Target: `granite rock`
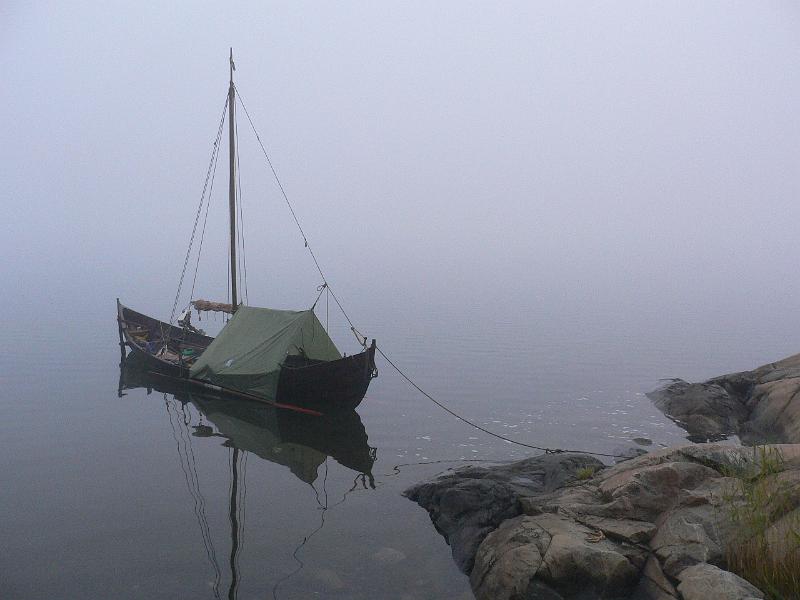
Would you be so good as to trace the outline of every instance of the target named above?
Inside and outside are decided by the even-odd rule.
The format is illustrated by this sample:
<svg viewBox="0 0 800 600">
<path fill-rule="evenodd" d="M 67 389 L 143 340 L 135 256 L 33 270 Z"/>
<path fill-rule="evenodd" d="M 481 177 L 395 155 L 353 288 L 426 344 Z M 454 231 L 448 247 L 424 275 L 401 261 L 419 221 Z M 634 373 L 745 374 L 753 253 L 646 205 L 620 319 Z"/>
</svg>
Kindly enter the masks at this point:
<svg viewBox="0 0 800 600">
<path fill-rule="evenodd" d="M 691 383 L 678 379 L 671 380 L 663 386 L 647 394 L 657 408 L 688 432 L 690 440 L 700 442 L 720 440 L 735 434 L 746 444 L 777 443 L 800 443 L 800 353 L 774 363 L 770 363 L 753 370 L 720 376 L 701 383 Z"/>
<path fill-rule="evenodd" d="M 406 495 L 428 510 L 438 530 L 446 536 L 458 565 L 470 576 L 470 584 L 477 599 L 524 600 L 587 600 L 602 599 L 667 600 L 764 598 L 760 591 L 725 569 L 725 551 L 734 536 L 733 526 L 725 516 L 724 504 L 735 489 L 731 471 L 757 467 L 763 456 L 751 448 L 714 444 L 701 444 L 660 450 L 607 468 L 588 456 L 575 454 L 546 455 L 496 467 L 472 467 L 455 470 L 408 490 Z M 774 475 L 790 482 L 800 481 L 800 445 L 776 445 L 783 458 L 783 471 Z M 578 476 L 579 469 L 590 467 L 597 471 L 590 479 Z M 800 486 L 788 486 L 796 491 L 796 507 L 800 507 Z"/>
</svg>

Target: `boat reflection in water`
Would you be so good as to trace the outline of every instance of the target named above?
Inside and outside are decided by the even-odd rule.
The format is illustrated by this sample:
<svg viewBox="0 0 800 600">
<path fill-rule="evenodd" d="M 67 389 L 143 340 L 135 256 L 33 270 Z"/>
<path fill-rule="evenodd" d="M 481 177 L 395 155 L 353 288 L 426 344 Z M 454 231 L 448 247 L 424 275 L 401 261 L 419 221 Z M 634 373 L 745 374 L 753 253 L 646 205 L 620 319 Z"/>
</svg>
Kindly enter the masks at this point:
<svg viewBox="0 0 800 600">
<path fill-rule="evenodd" d="M 194 456 L 190 437 L 218 437 L 223 439 L 222 445 L 232 449 L 230 464 L 231 481 L 229 514 L 231 534 L 230 583 L 227 598 L 237 598 L 239 584 L 238 555 L 241 551 L 242 527 L 240 516 L 244 500 L 243 492 L 247 453 L 288 468 L 295 477 L 313 487 L 320 467 L 330 457 L 343 466 L 357 474 L 350 490 L 376 488 L 371 469 L 376 459 L 376 449 L 369 446 L 367 434 L 358 414 L 353 409 L 314 416 L 250 401 L 198 393 L 167 378 L 153 376 L 132 353 L 121 363 L 118 396 L 124 396 L 126 390 L 145 388 L 149 394 L 155 391 L 163 393 L 189 490 L 194 500 L 195 512 L 199 510 L 204 514 L 197 514 L 207 555 L 215 574 L 214 597 L 219 598 L 222 570 L 217 560 L 204 512 L 204 504 L 196 472 L 188 474 L 187 469 L 197 470 L 188 456 Z M 324 524 L 324 512 L 330 508 L 327 503 L 322 508 L 320 526 L 305 537 L 293 554 L 295 561 L 297 552 Z M 197 424 L 191 424 L 186 408 L 192 404 L 202 417 Z M 299 567 L 273 587 L 273 597 L 277 597 L 278 585 L 299 571 L 303 565 L 298 561 Z M 192 429 L 191 436 L 186 435 L 189 424 Z"/>
<path fill-rule="evenodd" d="M 168 380 L 151 376 L 132 355 L 121 366 L 119 394 L 128 389 L 143 388 L 173 395 L 181 404 L 191 403 L 216 429 L 204 425 L 195 426 L 193 435 L 197 437 L 215 436 L 225 438 L 224 445 L 239 450 L 249 452 L 268 461 L 288 467 L 297 478 L 307 483 L 316 481 L 318 468 L 328 456 L 345 467 L 364 475 L 371 487 L 375 487 L 371 470 L 375 459 L 375 449 L 369 446 L 367 434 L 358 413 L 353 410 L 330 412 L 317 417 L 244 400 L 225 398 L 191 392 Z"/>
</svg>

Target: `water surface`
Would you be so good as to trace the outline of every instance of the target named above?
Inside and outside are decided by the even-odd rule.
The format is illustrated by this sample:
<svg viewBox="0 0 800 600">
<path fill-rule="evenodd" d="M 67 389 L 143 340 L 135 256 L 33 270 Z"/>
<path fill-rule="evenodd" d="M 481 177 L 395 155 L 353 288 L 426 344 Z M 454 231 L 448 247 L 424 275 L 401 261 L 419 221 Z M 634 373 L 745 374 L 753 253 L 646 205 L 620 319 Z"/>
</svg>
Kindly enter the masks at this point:
<svg viewBox="0 0 800 600">
<path fill-rule="evenodd" d="M 469 460 L 510 460 L 534 453 L 471 429 L 419 396 L 383 362 L 354 421 L 332 436 L 289 427 L 274 415 L 247 416 L 142 387 L 118 393 L 120 373 L 113 297 L 62 313 L 27 307 L 5 317 L 0 430 L 0 510 L 2 595 L 6 598 L 100 597 L 129 598 L 237 597 L 242 598 L 470 598 L 467 579 L 456 569 L 447 546 L 424 511 L 400 495 L 412 483 Z M 526 310 L 489 312 L 463 304 L 442 310 L 433 302 L 429 308 L 416 306 L 394 320 L 368 311 L 365 331 L 382 331 L 379 341 L 388 354 L 432 394 L 471 419 L 499 433 L 537 445 L 614 452 L 637 436 L 651 438 L 656 446 L 684 441 L 686 434 L 655 410 L 643 395 L 663 376 L 701 377 L 752 365 L 753 353 L 762 352 L 761 363 L 779 357 L 789 343 L 765 334 L 748 346 L 722 343 L 731 332 L 707 330 L 690 344 L 660 327 L 637 325 L 636 315 L 584 314 L 582 319 L 547 319 Z M 349 350 L 345 325 L 331 323 L 334 336 Z M 237 469 L 233 524 L 231 517 L 231 476 Z M 237 535 L 234 565 L 230 556 Z"/>
</svg>

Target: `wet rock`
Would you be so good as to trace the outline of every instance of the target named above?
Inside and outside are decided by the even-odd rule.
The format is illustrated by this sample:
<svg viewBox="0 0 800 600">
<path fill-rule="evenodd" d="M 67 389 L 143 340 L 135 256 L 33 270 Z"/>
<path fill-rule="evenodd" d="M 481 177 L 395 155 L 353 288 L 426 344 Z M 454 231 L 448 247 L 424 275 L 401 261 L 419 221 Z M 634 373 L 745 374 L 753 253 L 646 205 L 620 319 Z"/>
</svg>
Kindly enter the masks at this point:
<svg viewBox="0 0 800 600">
<path fill-rule="evenodd" d="M 545 456 L 491 469 L 460 469 L 409 490 L 409 497 L 420 499 L 441 532 L 446 525 L 454 556 L 470 575 L 470 584 L 477 598 L 574 600 L 609 598 L 648 600 L 761 597 L 755 588 L 738 585 L 743 580 L 722 570 L 726 549 L 735 538 L 733 527 L 725 515 L 726 505 L 737 488 L 729 473 L 757 468 L 764 455 L 751 449 L 718 444 L 704 444 L 659 450 L 599 471 L 589 479 L 579 479 L 575 474 L 580 465 L 589 466 L 576 455 Z M 787 520 L 800 513 L 800 474 L 800 445 L 773 446 L 783 455 L 782 471 L 769 477 L 781 478 L 797 501 L 788 505 Z M 504 504 L 495 510 L 489 505 L 498 494 L 496 489 L 488 499 L 472 493 L 478 483 L 502 487 Z M 480 523 L 485 534 L 464 537 L 459 521 L 472 525 Z M 463 495 L 465 489 L 471 492 L 454 503 L 447 490 Z"/>
<path fill-rule="evenodd" d="M 749 415 L 749 411 L 743 398 L 734 397 L 721 385 L 712 382 L 698 383 L 691 383 L 681 380 L 677 380 L 647 394 L 657 408 L 689 433 L 692 441 L 700 442 L 720 440 L 739 431 Z"/>
<path fill-rule="evenodd" d="M 677 589 L 682 596 L 683 600 L 707 600 L 713 598 L 729 600 L 747 600 L 764 599 L 764 595 L 761 591 L 742 578 L 734 574 L 709 564 L 699 564 L 682 571 L 678 577 L 680 583 Z"/>
<path fill-rule="evenodd" d="M 483 538 L 503 521 L 519 515 L 522 511 L 518 500 L 522 496 L 552 491 L 577 478 L 576 472 L 584 468 L 602 469 L 604 465 L 594 457 L 570 454 L 550 454 L 527 459 L 506 465 L 491 467 L 468 466 L 450 472 L 432 481 L 416 485 L 405 491 L 404 495 L 427 509 L 438 531 L 444 535 L 451 547 L 454 559 L 461 570 L 467 573 L 471 571 L 476 550 Z"/>
<path fill-rule="evenodd" d="M 690 383 L 677 379 L 648 394 L 655 406 L 688 432 L 690 440 L 700 442 L 719 440 L 735 433 L 747 444 L 768 443 L 800 443 L 800 353 L 775 363 L 771 363 L 750 371 L 720 376 L 701 383 Z"/>
<path fill-rule="evenodd" d="M 652 446 L 653 443 L 651 439 L 642 437 L 636 437 L 638 438 L 633 438 L 631 441 L 641 446 Z"/>
<path fill-rule="evenodd" d="M 519 508 L 516 495 L 504 484 L 486 479 L 471 479 L 457 480 L 452 477 L 444 480 L 421 485 L 406 491 L 406 496 L 429 510 L 431 518 L 439 532 L 443 534 L 450 545 L 454 559 L 461 570 L 468 573 L 472 568 L 472 562 L 479 544 L 486 535 L 504 521 L 519 514 Z"/>
</svg>

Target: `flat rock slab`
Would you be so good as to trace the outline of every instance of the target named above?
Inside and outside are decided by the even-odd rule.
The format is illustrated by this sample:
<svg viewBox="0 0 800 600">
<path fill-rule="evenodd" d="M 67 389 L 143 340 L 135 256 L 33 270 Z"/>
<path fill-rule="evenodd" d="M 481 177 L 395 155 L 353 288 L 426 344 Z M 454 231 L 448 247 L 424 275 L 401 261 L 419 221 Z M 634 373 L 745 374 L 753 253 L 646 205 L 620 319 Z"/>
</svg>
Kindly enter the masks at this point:
<svg viewBox="0 0 800 600">
<path fill-rule="evenodd" d="M 708 564 L 698 564 L 682 571 L 678 578 L 681 582 L 678 586 L 678 591 L 682 596 L 683 600 L 707 600 L 713 598 L 717 598 L 729 600 L 763 600 L 765 596 L 761 591 L 737 575 Z"/>
</svg>

